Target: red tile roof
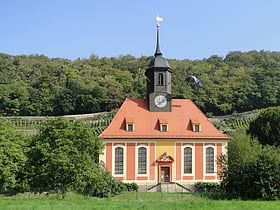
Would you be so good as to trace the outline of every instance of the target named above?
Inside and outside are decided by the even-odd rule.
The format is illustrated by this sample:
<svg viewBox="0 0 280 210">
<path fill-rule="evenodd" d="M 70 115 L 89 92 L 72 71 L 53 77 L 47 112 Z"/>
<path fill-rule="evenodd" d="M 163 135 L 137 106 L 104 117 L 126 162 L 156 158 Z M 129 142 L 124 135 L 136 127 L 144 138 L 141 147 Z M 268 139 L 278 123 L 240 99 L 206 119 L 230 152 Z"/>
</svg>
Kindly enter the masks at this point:
<svg viewBox="0 0 280 210">
<path fill-rule="evenodd" d="M 166 138 L 178 138 L 191 139 L 195 138 L 204 139 L 228 139 L 228 136 L 217 129 L 191 100 L 187 99 L 172 99 L 172 112 L 149 112 L 148 107 L 147 100 L 143 99 L 126 99 L 115 116 L 110 124 L 99 136 L 105 139 L 110 138 L 147 138 L 151 139 Z M 134 131 L 126 131 L 126 119 L 133 119 Z M 201 127 L 201 132 L 194 132 L 192 129 L 192 120 L 199 123 Z M 160 132 L 160 123 L 162 120 L 168 123 L 168 132 Z"/>
</svg>

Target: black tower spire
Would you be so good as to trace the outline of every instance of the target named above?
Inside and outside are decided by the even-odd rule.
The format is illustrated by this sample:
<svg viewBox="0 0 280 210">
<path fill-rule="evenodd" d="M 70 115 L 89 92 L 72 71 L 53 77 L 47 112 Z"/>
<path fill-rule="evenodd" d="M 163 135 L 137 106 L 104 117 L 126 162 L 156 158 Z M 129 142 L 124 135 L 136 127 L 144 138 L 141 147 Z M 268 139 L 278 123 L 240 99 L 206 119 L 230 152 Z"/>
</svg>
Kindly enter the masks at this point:
<svg viewBox="0 0 280 210">
<path fill-rule="evenodd" d="M 162 56 L 162 54 L 160 50 L 159 39 L 159 30 L 160 26 L 161 25 L 157 24 L 157 37 L 156 46 L 156 50 L 154 55 L 155 57 L 158 56 Z"/>
<path fill-rule="evenodd" d="M 153 112 L 170 112 L 172 107 L 171 86 L 171 76 L 172 70 L 169 65 L 167 60 L 163 57 L 160 49 L 159 38 L 159 30 L 160 26 L 159 22 L 163 20 L 159 16 L 155 19 L 157 20 L 156 43 L 156 49 L 153 57 L 150 62 L 149 66 L 146 70 L 145 74 L 147 78 L 147 95 L 149 110 Z"/>
</svg>

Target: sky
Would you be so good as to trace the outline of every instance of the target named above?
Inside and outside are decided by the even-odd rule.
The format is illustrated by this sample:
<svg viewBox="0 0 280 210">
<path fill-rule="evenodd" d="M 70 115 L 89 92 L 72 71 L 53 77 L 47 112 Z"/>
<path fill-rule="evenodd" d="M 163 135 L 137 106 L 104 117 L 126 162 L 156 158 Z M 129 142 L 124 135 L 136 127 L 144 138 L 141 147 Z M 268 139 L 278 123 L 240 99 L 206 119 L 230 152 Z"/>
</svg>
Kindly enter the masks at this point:
<svg viewBox="0 0 280 210">
<path fill-rule="evenodd" d="M 131 55 L 137 57 L 153 55 L 155 51 L 156 35 L 156 16 L 159 15 L 163 20 L 160 25 L 160 47 L 164 57 L 171 59 L 183 59 L 198 60 L 210 57 L 214 55 L 225 57 L 229 52 L 236 51 L 246 52 L 251 50 L 280 51 L 280 0 L 162 0 L 0 0 L 0 53 L 12 55 L 44 55 L 50 58 L 64 58 L 74 60 L 79 58 L 85 59 L 93 55 L 100 57 L 116 57 L 124 55 Z"/>
</svg>

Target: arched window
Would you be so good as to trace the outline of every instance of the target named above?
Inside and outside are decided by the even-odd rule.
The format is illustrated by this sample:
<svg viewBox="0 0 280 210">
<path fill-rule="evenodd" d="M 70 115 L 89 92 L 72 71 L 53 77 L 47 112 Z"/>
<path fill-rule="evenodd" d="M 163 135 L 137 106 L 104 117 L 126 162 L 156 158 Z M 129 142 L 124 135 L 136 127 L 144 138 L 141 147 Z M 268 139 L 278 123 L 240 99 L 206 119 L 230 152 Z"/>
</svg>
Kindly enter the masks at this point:
<svg viewBox="0 0 280 210">
<path fill-rule="evenodd" d="M 161 86 L 164 85 L 164 77 L 163 73 L 158 73 L 158 76 L 157 85 Z"/>
<path fill-rule="evenodd" d="M 192 148 L 188 147 L 185 147 L 184 150 L 184 171 L 185 175 L 187 173 L 192 173 Z"/>
<path fill-rule="evenodd" d="M 210 147 L 207 147 L 206 150 L 206 173 L 214 173 L 214 148 Z"/>
<path fill-rule="evenodd" d="M 124 162 L 123 164 L 124 160 L 124 152 L 122 147 L 118 147 L 116 148 L 115 149 L 115 174 L 123 174 Z"/>
<path fill-rule="evenodd" d="M 147 149 L 144 147 L 140 147 L 138 150 L 138 174 L 146 174 L 147 172 Z"/>
</svg>

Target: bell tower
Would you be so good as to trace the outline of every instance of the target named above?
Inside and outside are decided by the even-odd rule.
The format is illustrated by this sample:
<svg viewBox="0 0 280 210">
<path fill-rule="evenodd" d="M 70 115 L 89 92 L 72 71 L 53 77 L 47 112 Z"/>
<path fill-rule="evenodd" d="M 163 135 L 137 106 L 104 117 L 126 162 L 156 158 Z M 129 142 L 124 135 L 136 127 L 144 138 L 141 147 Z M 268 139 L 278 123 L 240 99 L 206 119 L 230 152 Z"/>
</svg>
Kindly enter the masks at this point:
<svg viewBox="0 0 280 210">
<path fill-rule="evenodd" d="M 156 18 L 157 22 L 157 26 L 156 37 L 157 35 L 156 44 L 156 50 L 154 56 L 150 62 L 149 66 L 146 70 L 145 74 L 147 78 L 147 90 L 146 96 L 148 100 L 149 111 L 154 112 L 172 112 L 172 107 L 171 84 L 171 76 L 172 70 L 169 65 L 166 59 L 163 57 L 160 49 L 159 40 L 160 23 L 163 19 L 158 16 Z"/>
</svg>

